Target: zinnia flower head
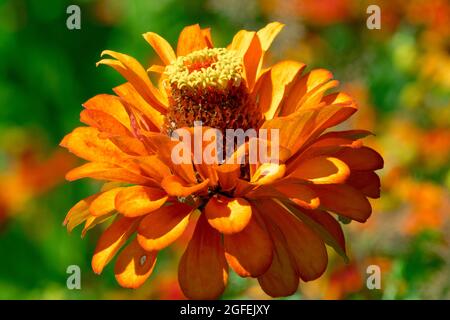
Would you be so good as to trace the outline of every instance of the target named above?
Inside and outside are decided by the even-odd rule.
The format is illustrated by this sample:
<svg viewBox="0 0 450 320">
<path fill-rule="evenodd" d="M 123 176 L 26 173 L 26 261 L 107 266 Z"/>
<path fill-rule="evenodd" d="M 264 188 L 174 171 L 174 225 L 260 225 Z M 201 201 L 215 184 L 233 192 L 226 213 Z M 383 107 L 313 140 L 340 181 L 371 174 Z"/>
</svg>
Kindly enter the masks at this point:
<svg viewBox="0 0 450 320">
<path fill-rule="evenodd" d="M 336 131 L 326 130 L 344 121 L 357 110 L 355 102 L 345 93 L 325 93 L 338 85 L 329 71 L 320 69 L 304 73 L 305 65 L 295 61 L 282 61 L 268 68 L 263 67 L 264 55 L 283 25 L 279 23 L 271 23 L 257 32 L 243 30 L 237 33 L 228 48 L 214 48 L 209 29 L 201 29 L 198 24 L 184 28 L 179 37 L 176 53 L 167 41 L 151 31 L 143 36 L 161 58 L 162 65 L 153 65 L 147 71 L 132 57 L 111 50 L 102 53 L 111 57 L 97 62 L 116 69 L 128 82 L 113 89 L 116 95 L 100 94 L 86 101 L 80 119 L 88 126 L 77 128 L 63 139 L 61 145 L 90 162 L 69 172 L 66 177 L 69 181 L 87 177 L 107 182 L 101 191 L 77 203 L 69 212 L 65 221 L 69 230 L 84 222 L 83 233 L 108 219 L 113 221 L 99 239 L 92 261 L 93 272 L 100 273 L 119 251 L 114 270 L 118 283 L 124 287 L 137 288 L 149 277 L 155 265 L 158 253 L 183 235 L 189 224 L 195 223 L 195 228 L 179 264 L 178 281 L 187 298 L 203 299 L 220 297 L 226 286 L 230 266 L 239 276 L 257 278 L 263 290 L 274 297 L 291 295 L 298 289 L 299 279 L 310 281 L 320 277 L 327 265 L 326 243 L 346 259 L 344 235 L 335 215 L 362 222 L 371 215 L 371 206 L 366 197 L 379 198 L 380 181 L 374 171 L 383 167 L 383 160 L 377 152 L 362 145 L 360 139 L 371 133 L 362 130 Z M 240 164 L 228 160 L 248 156 L 252 139 L 263 140 L 269 145 L 276 142 L 271 137 L 247 139 L 242 145 L 236 145 L 231 156 L 223 162 L 209 164 L 189 158 L 189 162 L 175 163 L 170 155 L 177 145 L 170 134 L 181 127 L 195 132 L 195 121 L 224 133 L 228 129 L 277 129 L 279 138 L 277 158 L 273 161 Z M 147 72 L 156 73 L 159 77 L 158 86 L 151 82 Z"/>
</svg>

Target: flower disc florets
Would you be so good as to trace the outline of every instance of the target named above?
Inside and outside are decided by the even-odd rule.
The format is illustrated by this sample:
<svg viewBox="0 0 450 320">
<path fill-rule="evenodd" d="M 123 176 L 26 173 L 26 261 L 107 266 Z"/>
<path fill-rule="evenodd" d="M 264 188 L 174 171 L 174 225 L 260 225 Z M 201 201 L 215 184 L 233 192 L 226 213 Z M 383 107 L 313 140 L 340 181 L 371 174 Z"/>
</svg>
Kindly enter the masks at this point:
<svg viewBox="0 0 450 320">
<path fill-rule="evenodd" d="M 204 126 L 216 128 L 222 131 L 226 129 L 246 129 L 255 127 L 260 117 L 255 110 L 254 104 L 250 100 L 248 90 L 243 77 L 242 59 L 233 51 L 222 48 L 205 48 L 177 58 L 174 62 L 166 67 L 165 74 L 167 78 L 166 84 L 169 88 L 169 102 L 170 106 L 165 121 L 165 128 L 168 133 L 178 128 L 185 127 L 192 127 L 195 121 L 201 121 Z"/>
</svg>

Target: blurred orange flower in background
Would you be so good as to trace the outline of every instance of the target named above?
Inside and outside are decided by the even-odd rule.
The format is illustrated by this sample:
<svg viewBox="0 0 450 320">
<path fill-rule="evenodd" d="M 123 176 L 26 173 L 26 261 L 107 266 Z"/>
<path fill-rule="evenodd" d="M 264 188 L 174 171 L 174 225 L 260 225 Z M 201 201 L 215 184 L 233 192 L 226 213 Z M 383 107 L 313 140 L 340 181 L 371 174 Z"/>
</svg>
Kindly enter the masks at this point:
<svg viewBox="0 0 450 320">
<path fill-rule="evenodd" d="M 3 132 L 3 139 L 13 139 L 8 143 L 15 146 L 3 147 L 1 151 L 7 159 L 7 166 L 0 171 L 0 224 L 6 223 L 7 219 L 24 209 L 25 205 L 32 199 L 46 192 L 59 183 L 63 181 L 65 172 L 73 167 L 75 163 L 75 158 L 67 153 L 60 150 L 54 152 L 47 158 L 42 157 L 41 145 L 35 141 L 31 135 L 26 133 L 20 133 L 27 136 L 27 142 L 24 142 L 20 139 L 15 139 L 14 133 Z"/>
<path fill-rule="evenodd" d="M 150 31 L 143 36 L 161 58 L 162 65 L 153 65 L 147 70 L 159 76 L 158 87 L 151 82 L 145 69 L 131 56 L 107 50 L 101 54 L 112 57 L 98 62 L 116 69 L 128 82 L 115 88 L 115 95 L 100 94 L 86 101 L 80 120 L 89 126 L 76 128 L 60 144 L 89 163 L 70 171 L 66 176 L 70 181 L 86 177 L 108 181 L 100 192 L 78 202 L 69 212 L 65 221 L 69 231 L 84 222 L 84 232 L 114 216 L 113 221 L 99 239 L 92 261 L 93 272 L 100 273 L 126 242 L 131 240 L 118 256 L 114 270 L 118 283 L 124 287 L 136 288 L 142 285 L 152 272 L 159 252 L 182 236 L 192 221 L 197 223 L 179 264 L 178 279 L 182 291 L 188 298 L 201 299 L 216 298 L 222 294 L 227 284 L 229 265 L 239 276 L 257 278 L 262 289 L 271 296 L 288 296 L 297 291 L 299 280 L 310 281 L 321 276 L 329 262 L 325 243 L 346 258 L 345 240 L 340 224 L 329 212 L 336 213 L 345 220 L 367 221 L 372 211 L 368 198 L 378 198 L 380 194 L 380 180 L 374 171 L 383 168 L 383 159 L 376 151 L 363 145 L 361 139 L 371 134 L 365 130 L 325 131 L 349 118 L 358 108 L 350 96 L 341 92 L 325 94 L 338 85 L 328 70 L 316 69 L 304 74 L 305 64 L 293 61 L 281 61 L 268 68 L 263 67 L 264 55 L 283 25 L 279 23 L 271 23 L 257 32 L 242 30 L 237 33 L 228 48 L 214 48 L 210 30 L 194 25 L 184 28 L 179 37 L 176 53 L 165 39 Z M 201 121 L 205 127 L 217 128 L 224 133 L 226 129 L 279 129 L 279 157 L 255 164 L 241 165 L 232 161 L 241 157 L 248 158 L 250 140 L 236 147 L 232 156 L 223 163 L 208 164 L 195 162 L 189 153 L 189 163 L 175 164 L 170 157 L 178 143 L 169 136 L 174 131 L 184 127 L 195 133 L 194 121 Z M 276 143 L 267 136 L 266 144 Z"/>
<path fill-rule="evenodd" d="M 429 229 L 434 230 L 438 230 L 442 228 L 450 212 L 450 203 L 444 189 L 432 183 L 423 183 L 410 181 L 411 185 L 405 188 L 407 200 L 411 207 L 411 212 L 405 219 L 403 230 L 406 234 L 416 234 L 421 231 Z"/>
</svg>

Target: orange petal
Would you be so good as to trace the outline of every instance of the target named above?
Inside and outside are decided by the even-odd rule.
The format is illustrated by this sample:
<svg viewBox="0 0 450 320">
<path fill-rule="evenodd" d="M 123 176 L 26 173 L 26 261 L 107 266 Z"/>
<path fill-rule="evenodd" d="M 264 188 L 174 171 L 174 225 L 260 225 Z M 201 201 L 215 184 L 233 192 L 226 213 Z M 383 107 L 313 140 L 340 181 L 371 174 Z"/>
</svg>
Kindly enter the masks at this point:
<svg viewBox="0 0 450 320">
<path fill-rule="evenodd" d="M 158 181 L 162 181 L 164 177 L 171 175 L 170 169 L 157 157 L 157 156 L 154 155 L 150 156 L 142 157 L 135 160 L 139 165 L 144 173 L 148 176 Z"/>
<path fill-rule="evenodd" d="M 244 74 L 249 90 L 252 91 L 252 89 L 255 84 L 257 75 L 258 75 L 261 65 L 261 58 L 263 53 L 260 41 L 256 33 L 252 31 L 240 30 L 234 37 L 231 44 L 230 44 L 228 49 L 235 50 L 240 57 L 242 57 L 244 65 Z"/>
<path fill-rule="evenodd" d="M 297 183 L 286 183 L 282 182 L 273 187 L 278 191 L 288 198 L 289 198 L 295 203 L 304 208 L 309 209 L 316 209 L 320 204 L 320 200 L 317 194 L 312 190 L 308 186 Z"/>
<path fill-rule="evenodd" d="M 331 211 L 357 221 L 361 222 L 365 222 L 371 214 L 372 210 L 370 203 L 362 193 L 356 189 L 346 184 L 340 185 L 316 185 L 312 186 L 313 190 L 319 195 L 320 199 L 321 205 Z"/>
<path fill-rule="evenodd" d="M 380 198 L 380 190 L 381 186 L 380 179 L 377 174 L 372 171 L 352 171 L 352 172 L 347 182 L 350 185 L 362 192 L 365 196 L 373 198 Z"/>
<path fill-rule="evenodd" d="M 328 212 L 321 210 L 302 210 L 303 213 L 307 215 L 312 219 L 323 227 L 336 241 L 341 248 L 344 253 L 346 252 L 345 239 L 343 231 L 339 222 L 332 216 Z"/>
<path fill-rule="evenodd" d="M 155 73 L 160 74 L 160 75 L 164 73 L 165 69 L 165 67 L 160 65 L 154 65 L 150 66 L 147 70 L 147 72 L 151 73 L 151 72 Z"/>
<path fill-rule="evenodd" d="M 207 179 L 198 184 L 191 186 L 186 186 L 185 182 L 177 176 L 172 175 L 165 177 L 161 183 L 161 187 L 171 196 L 176 196 L 185 197 L 200 191 L 207 188 L 208 184 L 209 184 L 209 180 Z"/>
<path fill-rule="evenodd" d="M 350 174 L 350 170 L 344 162 L 336 158 L 321 156 L 306 160 L 298 164 L 298 167 L 289 177 L 306 180 L 314 184 L 335 184 L 344 183 Z"/>
<path fill-rule="evenodd" d="M 201 215 L 198 221 L 193 235 L 179 263 L 178 277 L 180 286 L 187 298 L 200 300 L 207 299 L 215 299 L 223 293 L 228 279 L 228 270 L 221 241 L 220 233 L 210 227 L 204 216 L 205 215 Z"/>
<path fill-rule="evenodd" d="M 191 206 L 181 203 L 174 203 L 173 205 L 165 206 L 147 215 L 141 222 L 138 228 L 138 232 L 137 239 L 139 243 L 147 251 L 160 250 L 168 246 L 182 235 L 188 225 L 190 214 L 193 209 Z"/>
<path fill-rule="evenodd" d="M 114 271 L 116 280 L 122 287 L 135 289 L 141 286 L 151 274 L 156 263 L 157 257 L 157 251 L 149 252 L 142 249 L 135 238 L 119 255 L 116 261 Z"/>
<path fill-rule="evenodd" d="M 202 180 L 204 180 L 208 179 L 210 188 L 211 187 L 216 187 L 218 183 L 218 176 L 216 170 L 215 170 L 213 165 L 204 163 L 200 163 L 202 164 L 194 164 L 195 167 L 197 172 L 200 176 Z"/>
<path fill-rule="evenodd" d="M 270 217 L 271 223 L 275 223 L 282 231 L 285 238 L 291 255 L 296 266 L 297 272 L 304 281 L 308 281 L 316 279 L 322 275 L 326 268 L 328 261 L 327 253 L 324 242 L 320 237 L 301 221 L 283 208 L 275 203 L 271 200 L 259 200 L 256 204 L 261 213 Z"/>
<path fill-rule="evenodd" d="M 87 177 L 100 180 L 106 180 L 119 182 L 123 182 L 135 184 L 141 184 L 158 185 L 154 181 L 150 179 L 122 168 L 116 166 L 111 164 L 99 162 L 91 162 L 73 169 L 66 174 L 66 180 L 72 181 L 83 178 L 87 178 Z"/>
<path fill-rule="evenodd" d="M 199 25 L 195 24 L 190 26 L 185 27 L 181 32 L 179 36 L 177 47 L 177 56 L 184 56 L 194 51 L 200 50 L 204 48 L 208 47 L 204 37 L 201 29 Z"/>
<path fill-rule="evenodd" d="M 284 24 L 277 22 L 273 22 L 268 24 L 263 28 L 258 31 L 257 34 L 260 40 L 263 51 L 267 51 L 275 38 L 278 34 L 283 28 Z"/>
<path fill-rule="evenodd" d="M 92 215 L 96 217 L 106 215 L 114 211 L 115 209 L 115 201 L 116 195 L 124 188 L 115 188 L 104 192 L 99 195 L 91 204 L 89 210 Z"/>
<path fill-rule="evenodd" d="M 294 203 L 288 200 L 284 199 L 273 199 L 277 204 L 287 212 L 289 212 L 294 217 L 303 223 L 321 238 L 326 244 L 330 246 L 343 258 L 345 262 L 348 262 L 349 260 L 345 252 L 345 248 L 336 235 L 332 230 L 330 231 L 326 226 L 322 225 L 322 220 L 315 221 L 317 220 L 309 214 L 305 213 L 306 212 L 319 211 L 317 210 L 306 210 L 300 207 Z M 319 215 L 323 214 L 321 210 L 318 214 Z M 336 221 L 333 222 L 337 223 Z"/>
<path fill-rule="evenodd" d="M 201 30 L 207 44 L 208 48 L 212 48 L 214 47 L 211 34 L 211 28 L 205 28 Z"/>
<path fill-rule="evenodd" d="M 263 53 L 259 39 L 255 34 L 243 58 L 245 74 L 245 77 L 249 90 L 252 91 L 257 79 L 258 74 L 259 74 L 262 62 L 262 57 Z"/>
<path fill-rule="evenodd" d="M 218 177 L 221 189 L 225 191 L 229 191 L 233 189 L 236 185 L 237 181 L 240 175 L 240 165 L 238 164 L 226 164 L 226 163 L 216 167 L 216 170 Z"/>
<path fill-rule="evenodd" d="M 224 240 L 225 256 L 228 263 L 235 272 L 242 277 L 256 277 L 261 275 L 266 272 L 272 263 L 273 249 L 272 242 L 266 231 L 260 226 L 255 217 L 252 217 L 248 224 L 241 232 L 224 236 Z"/>
<path fill-rule="evenodd" d="M 109 114 L 113 117 L 128 129 L 131 129 L 130 119 L 128 114 L 124 106 L 119 97 L 113 95 L 105 94 L 100 94 L 93 97 L 84 103 L 82 106 L 89 110 L 95 110 L 104 112 Z"/>
<path fill-rule="evenodd" d="M 167 194 L 163 190 L 144 186 L 133 186 L 122 189 L 115 198 L 115 208 L 126 217 L 137 217 L 159 209 L 168 199 Z"/>
<path fill-rule="evenodd" d="M 340 84 L 336 79 L 331 81 L 325 82 L 318 85 L 314 88 L 311 88 L 311 90 L 305 94 L 305 95 L 297 105 L 296 110 L 301 109 L 313 108 L 320 104 L 320 102 L 325 101 L 329 101 L 328 97 L 333 95 L 324 96 L 327 91 L 338 86 Z M 338 103 L 335 101 L 333 102 L 327 102 L 330 103 Z"/>
<path fill-rule="evenodd" d="M 137 228 L 137 220 L 132 218 L 118 217 L 103 233 L 98 241 L 92 260 L 92 268 L 95 273 L 100 274 L 104 268 L 118 251 L 121 247 Z"/>
<path fill-rule="evenodd" d="M 160 159 L 164 163 L 171 168 L 172 172 L 181 178 L 188 182 L 193 184 L 197 182 L 196 176 L 193 165 L 191 161 L 191 155 L 189 152 L 189 161 L 186 163 L 183 161 L 179 164 L 174 163 L 172 159 L 173 153 L 173 149 L 177 146 L 180 141 L 172 141 L 170 137 L 166 135 L 158 133 L 151 133 L 143 132 L 147 141 L 149 145 L 151 145 L 157 155 Z"/>
<path fill-rule="evenodd" d="M 163 38 L 157 34 L 152 32 L 148 32 L 144 34 L 143 35 L 144 39 L 149 43 L 161 59 L 165 65 L 167 65 L 173 62 L 176 58 L 175 52 L 174 51 L 169 43 Z"/>
<path fill-rule="evenodd" d="M 110 212 L 108 213 L 98 217 L 90 215 L 86 220 L 84 227 L 81 233 L 81 237 L 84 238 L 87 232 L 93 228 L 97 225 L 102 223 L 106 221 L 111 217 L 117 213 L 115 212 Z"/>
<path fill-rule="evenodd" d="M 84 199 L 75 204 L 69 211 L 65 218 L 63 223 L 65 227 L 66 225 L 69 232 L 70 232 L 77 226 L 85 221 L 90 215 L 89 211 L 89 207 L 94 200 L 98 197 L 98 194 L 95 194 Z"/>
<path fill-rule="evenodd" d="M 282 117 L 277 117 L 271 120 L 266 121 L 262 126 L 263 129 L 279 129 L 279 141 L 282 146 L 289 149 L 293 155 L 310 140 L 320 135 L 323 131 L 332 126 L 336 125 L 350 117 L 356 110 L 352 105 L 345 105 L 335 104 L 311 109 L 301 110 L 288 116 Z"/>
<path fill-rule="evenodd" d="M 129 136 L 111 136 L 110 135 L 109 140 L 123 152 L 129 155 L 136 156 L 140 156 L 147 155 L 148 151 L 145 146 L 139 139 Z"/>
<path fill-rule="evenodd" d="M 125 159 L 126 155 L 111 142 L 107 139 L 103 139 L 99 138 L 99 133 L 98 129 L 91 127 L 78 127 L 69 134 L 65 136 L 61 143 L 61 145 L 79 157 L 89 161 L 107 162 L 126 166 Z"/>
<path fill-rule="evenodd" d="M 325 155 L 331 155 L 341 150 L 346 147 L 361 147 L 362 143 L 361 139 L 371 134 L 369 131 L 361 130 L 349 130 L 347 131 L 327 132 L 319 137 L 299 155 L 295 159 L 291 158 L 288 164 L 288 172 L 290 173 L 293 169 L 297 168 L 299 163 L 305 159 Z"/>
<path fill-rule="evenodd" d="M 296 80 L 292 87 L 291 93 L 286 99 L 280 111 L 280 116 L 285 116 L 290 114 L 298 110 L 301 106 L 307 99 L 310 94 L 331 80 L 333 76 L 332 73 L 327 70 L 323 69 L 314 69 Z"/>
<path fill-rule="evenodd" d="M 263 185 L 272 183 L 277 180 L 282 178 L 284 175 L 286 167 L 284 164 L 269 163 L 265 163 L 258 167 L 258 168 L 251 178 L 251 182 L 258 185 Z"/>
<path fill-rule="evenodd" d="M 265 77 L 265 78 L 261 85 L 260 92 L 260 106 L 261 110 L 264 114 L 266 119 L 271 119 L 278 114 L 280 104 L 285 97 L 288 96 L 292 83 L 302 71 L 305 67 L 305 64 L 294 61 L 285 60 L 287 61 L 282 61 L 274 65 L 270 70 L 270 77 Z"/>
<path fill-rule="evenodd" d="M 205 214 L 210 225 L 222 233 L 227 234 L 232 234 L 240 232 L 246 227 L 249 222 L 252 215 L 252 210 L 250 205 L 244 198 L 238 198 L 232 199 L 220 196 L 210 198 L 205 208 Z"/>
<path fill-rule="evenodd" d="M 374 150 L 368 147 L 364 147 L 358 148 L 353 148 L 347 147 L 337 153 L 333 155 L 346 163 L 351 170 L 367 171 L 371 171 L 376 170 L 383 168 L 384 164 L 383 158 Z"/>
<path fill-rule="evenodd" d="M 290 255 L 286 241 L 280 229 L 274 224 L 268 221 L 266 224 L 267 229 L 269 232 L 274 248 L 272 263 L 268 270 L 262 275 L 258 277 L 258 281 L 261 287 L 266 293 L 272 297 L 280 297 L 289 296 L 293 294 L 298 290 L 299 280 L 292 257 Z"/>
<path fill-rule="evenodd" d="M 358 107 L 352 97 L 347 94 L 342 92 L 330 94 L 323 98 L 321 103 L 325 103 L 327 105 L 333 106 L 337 107 L 337 111 L 334 112 L 331 117 L 328 118 L 326 122 L 323 123 L 321 129 L 322 131 L 328 128 L 336 125 L 344 121 L 357 111 Z"/>
<path fill-rule="evenodd" d="M 152 107 L 139 93 L 133 86 L 133 85 L 128 82 L 119 86 L 118 86 L 113 89 L 115 93 L 125 101 L 134 109 L 140 112 L 145 118 L 149 122 L 155 126 L 158 130 L 163 127 L 164 118 L 164 114 Z"/>
<path fill-rule="evenodd" d="M 108 59 L 101 59 L 96 65 L 103 64 L 110 66 L 120 73 L 126 80 L 130 82 L 139 94 L 152 106 L 159 111 L 165 113 L 167 108 L 167 103 L 157 88 L 154 87 L 149 78 L 146 71 L 138 61 L 132 57 L 124 54 L 108 50 L 104 50 L 101 55 L 108 55 L 118 60 Z"/>
<path fill-rule="evenodd" d="M 109 134 L 113 135 L 117 135 L 132 136 L 131 132 L 124 125 L 111 115 L 103 111 L 98 110 L 94 110 L 84 109 L 80 114 L 80 121 L 92 127 L 96 128 L 100 131 Z"/>
<path fill-rule="evenodd" d="M 242 197 L 247 194 L 258 188 L 260 186 L 251 183 L 245 180 L 241 179 L 237 179 L 236 182 L 236 187 L 234 192 L 234 196 L 237 197 Z"/>
<path fill-rule="evenodd" d="M 364 138 L 368 136 L 373 135 L 370 131 L 364 130 L 348 130 L 344 131 L 330 131 L 319 137 L 315 145 L 320 146 L 324 146 L 338 144 L 346 144 L 351 145 L 355 141 Z"/>
</svg>

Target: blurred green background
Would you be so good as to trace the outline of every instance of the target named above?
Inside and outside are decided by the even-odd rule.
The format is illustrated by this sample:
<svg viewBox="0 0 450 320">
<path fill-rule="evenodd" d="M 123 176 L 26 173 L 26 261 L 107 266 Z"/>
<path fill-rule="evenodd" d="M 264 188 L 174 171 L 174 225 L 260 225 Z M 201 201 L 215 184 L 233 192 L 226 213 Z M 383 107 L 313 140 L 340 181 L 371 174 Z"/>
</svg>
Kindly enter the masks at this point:
<svg viewBox="0 0 450 320">
<path fill-rule="evenodd" d="M 450 293 L 450 63 L 450 2 L 443 0 L 378 1 L 338 0 L 230 0 L 157 0 L 102 0 L 66 1 L 0 0 L 0 299 L 163 299 L 182 298 L 176 279 L 176 255 L 169 250 L 164 251 L 152 276 L 142 288 L 132 291 L 121 288 L 115 283 L 111 265 L 98 277 L 90 270 L 90 259 L 101 230 L 94 229 L 82 240 L 78 229 L 69 235 L 62 224 L 65 214 L 78 200 L 97 191 L 100 185 L 91 181 L 64 182 L 64 173 L 78 162 L 57 146 L 63 136 L 77 126 L 82 103 L 97 93 L 111 93 L 111 88 L 122 83 L 123 79 L 111 69 L 94 67 L 102 50 L 109 49 L 133 55 L 146 67 L 154 61 L 154 53 L 140 35 L 153 30 L 175 45 L 180 31 L 186 25 L 198 23 L 203 27 L 211 27 L 215 46 L 225 46 L 239 29 L 257 29 L 274 20 L 287 24 L 275 42 L 268 60 L 295 59 L 307 63 L 309 68 L 319 67 L 331 70 L 343 89 L 353 95 L 361 108 L 347 126 L 372 130 L 377 136 L 368 139 L 367 143 L 385 157 L 385 167 L 382 171 L 382 198 L 373 202 L 374 212 L 367 225 L 352 223 L 344 227 L 352 263 L 347 265 L 332 254 L 326 275 L 316 281 L 302 285 L 292 299 L 450 299 Z M 232 276 L 224 298 L 267 298 L 256 282 Z M 366 288 L 367 265 L 379 265 L 382 272 L 382 289 L 370 290 Z M 368 4 L 377 4 L 381 9 L 381 30 L 369 30 L 366 26 Z M 68 30 L 66 9 L 71 3 L 81 7 L 81 30 Z M 68 265 L 78 265 L 81 269 L 81 290 L 69 290 L 66 286 Z"/>
</svg>

